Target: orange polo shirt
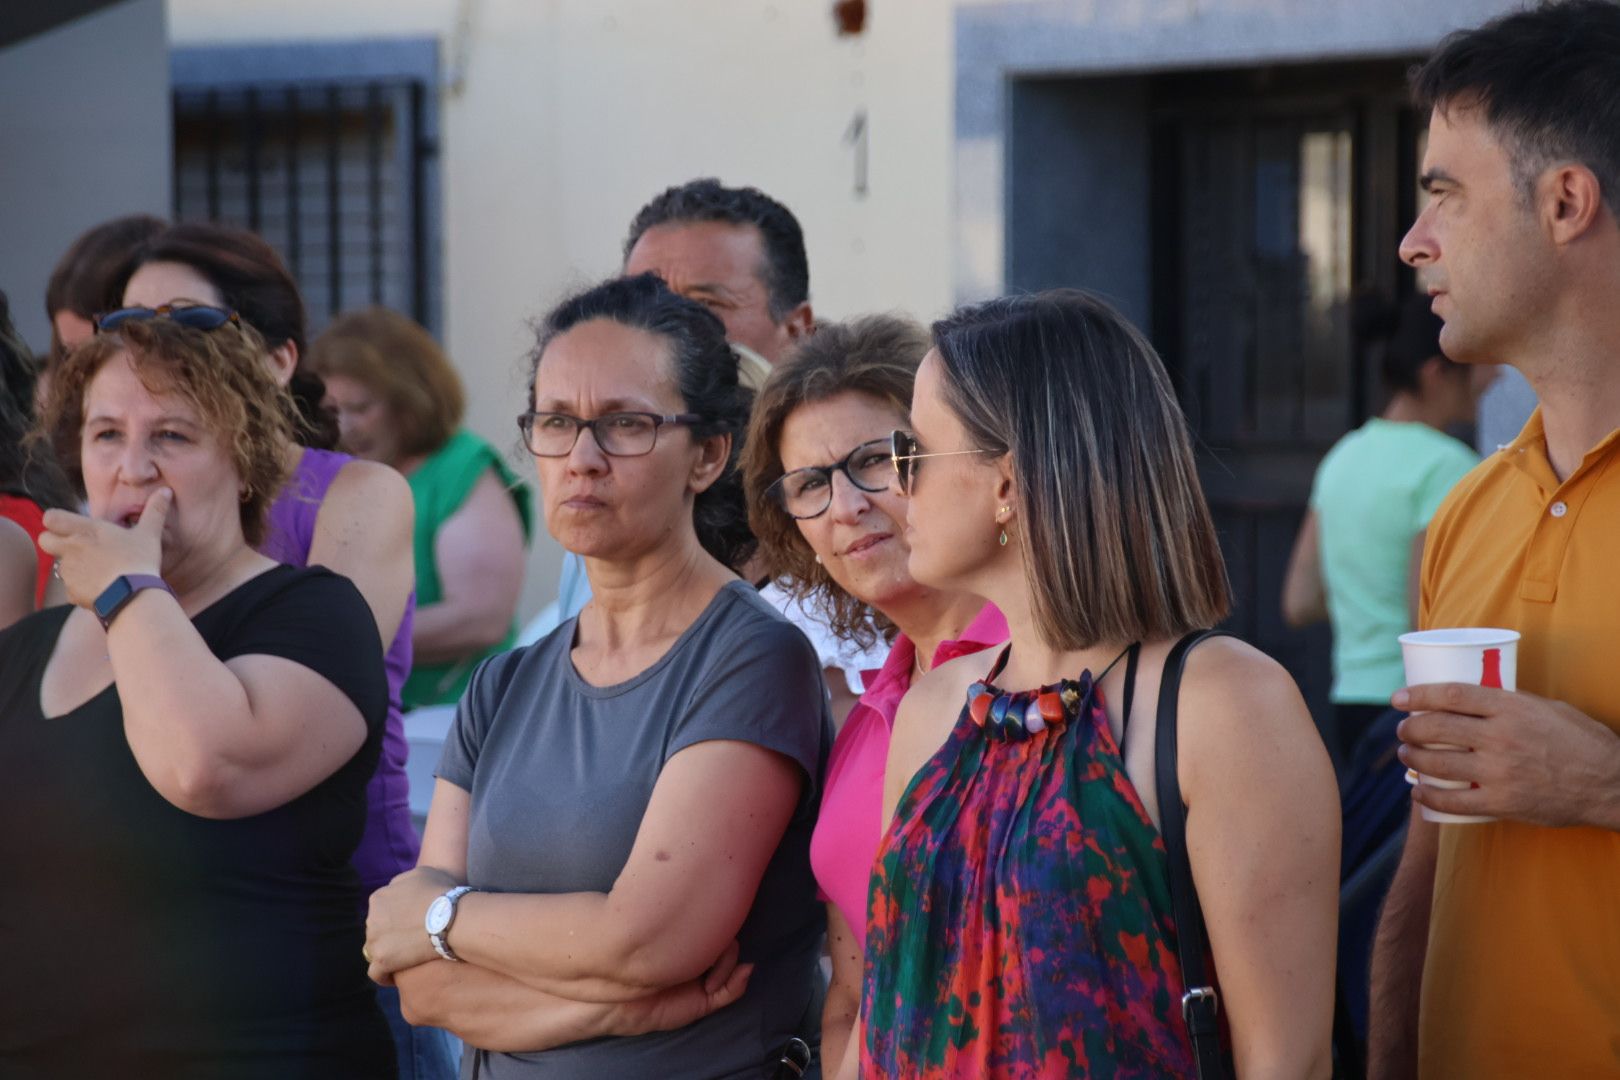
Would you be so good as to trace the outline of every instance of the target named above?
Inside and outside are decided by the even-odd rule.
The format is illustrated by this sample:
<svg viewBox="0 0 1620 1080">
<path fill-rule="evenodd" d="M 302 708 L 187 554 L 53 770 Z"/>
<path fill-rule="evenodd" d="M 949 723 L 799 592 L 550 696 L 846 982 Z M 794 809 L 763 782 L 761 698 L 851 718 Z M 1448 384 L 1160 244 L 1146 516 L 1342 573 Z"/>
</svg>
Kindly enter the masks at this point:
<svg viewBox="0 0 1620 1080">
<path fill-rule="evenodd" d="M 1592 828 L 1548 829 L 1509 820 L 1486 824 L 1442 825 L 1422 994 L 1419 1052 L 1423 1080 L 1549 1077 L 1620 1077 L 1620 833 Z M 1620 429 L 1607 436 L 1561 484 L 1549 463 L 1539 408 L 1514 443 L 1489 457 L 1455 486 L 1429 528 L 1423 568 L 1420 624 L 1426 628 L 1486 626 L 1519 630 L 1517 688 L 1565 702 L 1620 732 L 1620 466 Z"/>
</svg>

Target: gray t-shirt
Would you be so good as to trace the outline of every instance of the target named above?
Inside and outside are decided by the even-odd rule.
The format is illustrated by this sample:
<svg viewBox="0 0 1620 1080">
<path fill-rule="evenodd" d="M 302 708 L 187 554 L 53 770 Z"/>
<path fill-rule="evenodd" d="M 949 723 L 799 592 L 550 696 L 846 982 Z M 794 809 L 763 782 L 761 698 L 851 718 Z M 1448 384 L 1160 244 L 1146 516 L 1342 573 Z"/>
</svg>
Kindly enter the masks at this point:
<svg viewBox="0 0 1620 1080">
<path fill-rule="evenodd" d="M 465 1051 L 461 1075 L 482 1080 L 629 1077 L 756 1079 L 767 1054 L 796 1034 L 815 1042 L 819 1023 L 819 939 L 824 924 L 807 853 L 831 731 L 817 655 L 806 639 L 742 581 L 726 585 L 663 657 L 627 682 L 600 688 L 583 681 L 570 659 L 577 621 L 570 619 L 532 646 L 494 657 L 479 667 L 462 701 L 435 775 L 470 792 L 468 883 L 483 889 L 528 893 L 607 892 L 626 862 L 660 771 L 670 756 L 695 743 L 717 739 L 745 741 L 779 752 L 799 764 L 807 777 L 805 792 L 738 936 L 743 961 L 757 964 L 742 1000 L 683 1029 L 634 1037 L 587 1041 L 529 1055 Z"/>
</svg>

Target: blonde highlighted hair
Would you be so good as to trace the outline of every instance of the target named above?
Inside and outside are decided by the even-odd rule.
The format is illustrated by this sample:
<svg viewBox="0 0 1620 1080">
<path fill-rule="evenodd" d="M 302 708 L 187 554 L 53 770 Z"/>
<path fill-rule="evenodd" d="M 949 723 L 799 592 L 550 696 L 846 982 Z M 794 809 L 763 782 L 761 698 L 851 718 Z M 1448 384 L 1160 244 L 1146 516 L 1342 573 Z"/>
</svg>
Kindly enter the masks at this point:
<svg viewBox="0 0 1620 1080">
<path fill-rule="evenodd" d="M 1230 610 L 1230 589 L 1213 522 L 1197 476 L 1187 425 L 1163 365 L 1146 338 L 1110 305 L 1087 292 L 1067 289 L 998 299 L 960 309 L 932 327 L 944 374 L 945 400 L 978 448 L 1011 456 L 1019 515 L 1016 529 L 1038 631 L 1051 648 L 1080 649 L 1100 643 L 1167 639 L 1220 622 Z"/>
</svg>

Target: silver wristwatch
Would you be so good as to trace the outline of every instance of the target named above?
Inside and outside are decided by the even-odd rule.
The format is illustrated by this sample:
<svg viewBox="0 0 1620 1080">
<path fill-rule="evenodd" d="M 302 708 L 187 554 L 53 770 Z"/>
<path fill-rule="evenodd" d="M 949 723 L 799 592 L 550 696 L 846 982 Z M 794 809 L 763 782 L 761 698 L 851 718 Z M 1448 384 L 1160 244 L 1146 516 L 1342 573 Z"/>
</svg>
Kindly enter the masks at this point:
<svg viewBox="0 0 1620 1080">
<path fill-rule="evenodd" d="M 434 949 L 444 959 L 456 962 L 461 962 L 449 946 L 446 936 L 455 918 L 458 902 L 464 894 L 477 890 L 470 886 L 463 885 L 455 887 L 438 897 L 430 904 L 425 917 L 425 928 Z"/>
</svg>

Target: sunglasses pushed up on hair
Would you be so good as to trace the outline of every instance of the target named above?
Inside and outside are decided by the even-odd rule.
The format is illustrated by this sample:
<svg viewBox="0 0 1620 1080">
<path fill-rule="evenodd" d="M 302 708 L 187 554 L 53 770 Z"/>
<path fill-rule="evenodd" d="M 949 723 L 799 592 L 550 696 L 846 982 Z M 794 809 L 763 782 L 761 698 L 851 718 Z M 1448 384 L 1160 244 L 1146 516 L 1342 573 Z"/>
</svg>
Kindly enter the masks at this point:
<svg viewBox="0 0 1620 1080">
<path fill-rule="evenodd" d="M 124 308 L 95 316 L 93 323 L 96 332 L 108 332 L 128 323 L 164 319 L 192 329 L 212 331 L 228 324 L 240 326 L 240 317 L 236 311 L 208 305 L 180 305 L 166 304 L 155 308 L 138 306 Z"/>
</svg>

